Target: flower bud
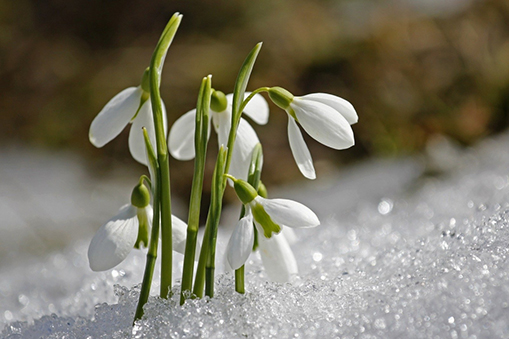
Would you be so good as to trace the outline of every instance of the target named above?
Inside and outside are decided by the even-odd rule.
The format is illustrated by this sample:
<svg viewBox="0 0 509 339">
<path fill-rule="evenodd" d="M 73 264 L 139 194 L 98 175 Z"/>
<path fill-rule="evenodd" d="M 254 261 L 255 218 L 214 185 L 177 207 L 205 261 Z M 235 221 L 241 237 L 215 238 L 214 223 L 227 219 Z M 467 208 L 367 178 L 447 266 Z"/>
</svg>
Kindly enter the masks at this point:
<svg viewBox="0 0 509 339">
<path fill-rule="evenodd" d="M 283 88 L 279 87 L 272 87 L 268 90 L 268 94 L 271 100 L 279 107 L 285 110 L 289 108 L 290 104 L 293 100 L 294 97 L 290 92 Z"/>
<path fill-rule="evenodd" d="M 241 179 L 237 179 L 231 176 L 232 175 L 227 175 L 227 177 L 234 181 L 234 188 L 238 197 L 241 201 L 244 204 L 248 204 L 255 199 L 258 195 L 255 189 L 247 182 Z"/>
<path fill-rule="evenodd" d="M 139 184 L 135 186 L 132 192 L 131 199 L 131 204 L 136 207 L 139 208 L 143 208 L 149 205 L 150 201 L 150 194 L 149 190 L 143 183 L 139 183 Z"/>
<path fill-rule="evenodd" d="M 218 112 L 219 113 L 225 111 L 227 107 L 227 100 L 225 95 L 222 91 L 213 90 L 212 94 L 211 95 L 210 107 L 214 112 Z"/>
</svg>

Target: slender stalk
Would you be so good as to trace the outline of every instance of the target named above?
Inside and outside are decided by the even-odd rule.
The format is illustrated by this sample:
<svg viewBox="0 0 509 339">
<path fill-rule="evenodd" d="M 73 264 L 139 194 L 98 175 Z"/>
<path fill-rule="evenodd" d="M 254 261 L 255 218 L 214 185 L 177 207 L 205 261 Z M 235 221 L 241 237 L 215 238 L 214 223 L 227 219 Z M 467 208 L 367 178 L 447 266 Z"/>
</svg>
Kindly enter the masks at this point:
<svg viewBox="0 0 509 339">
<path fill-rule="evenodd" d="M 172 240 L 171 207 L 170 180 L 168 152 L 166 141 L 166 134 L 163 119 L 164 110 L 160 93 L 160 87 L 162 68 L 167 52 L 180 23 L 182 17 L 179 13 L 175 13 L 169 21 L 156 47 L 151 59 L 149 75 L 150 91 L 150 97 L 152 105 L 154 124 L 155 128 L 157 152 L 157 157 L 159 168 L 158 183 L 158 187 L 157 191 L 160 199 L 161 209 L 161 237 L 162 241 L 161 258 L 161 273 L 160 296 L 166 299 L 171 288 L 172 280 Z"/>
<path fill-rule="evenodd" d="M 245 265 L 242 265 L 239 269 L 235 270 L 235 289 L 237 293 L 244 294 L 245 292 L 245 283 L 244 278 L 245 276 L 244 271 Z"/>
<path fill-rule="evenodd" d="M 184 261 L 182 275 L 181 296 L 180 301 L 181 306 L 185 301 L 185 295 L 186 291 L 191 291 L 194 267 L 197 237 L 199 225 L 200 210 L 205 166 L 207 142 L 208 142 L 209 114 L 211 91 L 211 76 L 203 78 L 198 98 L 196 114 L 195 129 L 195 163 L 193 180 L 191 192 L 186 243 Z"/>
<path fill-rule="evenodd" d="M 149 248 L 147 253 L 147 257 L 140 295 L 135 315 L 134 322 L 143 316 L 143 307 L 147 301 L 149 296 L 152 283 L 153 273 L 157 256 L 159 237 L 159 231 L 160 227 L 159 222 L 160 211 L 159 196 L 157 190 L 159 186 L 156 184 L 160 180 L 156 177 L 152 177 L 153 181 L 144 175 L 142 175 L 140 180 L 144 180 L 150 183 L 153 194 L 154 213 L 153 216 Z M 145 127 L 143 131 L 148 158 L 149 167 L 155 176 L 160 172 L 156 169 L 158 165 Z M 152 187 L 152 182 L 155 185 Z"/>
<path fill-rule="evenodd" d="M 213 297 L 214 293 L 214 283 L 215 261 L 215 253 L 218 227 L 222 208 L 222 198 L 224 190 L 223 183 L 223 178 L 225 167 L 225 162 L 226 150 L 221 146 L 218 155 L 214 172 L 211 190 L 212 192 L 210 211 L 210 217 L 211 217 L 209 237 L 203 241 L 208 241 L 208 254 L 205 267 L 205 294 L 210 297 Z"/>
<path fill-rule="evenodd" d="M 268 87 L 261 87 L 250 93 L 250 94 L 242 103 L 242 104 L 239 109 L 242 112 L 251 99 L 257 94 L 264 92 L 268 92 L 270 88 Z"/>
<path fill-rule="evenodd" d="M 153 223 L 151 232 L 150 243 L 149 248 L 147 253 L 147 257 L 140 295 L 135 315 L 134 321 L 141 319 L 143 315 L 143 307 L 147 301 L 150 293 L 150 288 L 152 283 L 153 273 L 157 257 L 158 244 L 159 234 L 159 218 L 160 212 L 158 194 L 154 195 L 154 206 Z"/>
<path fill-rule="evenodd" d="M 208 239 L 210 238 L 211 226 L 211 221 L 210 208 L 206 223 L 202 246 L 199 259 L 198 264 L 196 271 L 195 281 L 193 290 L 193 294 L 198 298 L 202 298 L 205 284 L 205 267 L 209 253 L 209 243 Z"/>
<path fill-rule="evenodd" d="M 260 183 L 261 172 L 263 164 L 263 155 L 262 148 L 259 142 L 255 147 L 252 154 L 250 166 L 248 172 L 248 183 L 251 184 L 257 191 Z M 235 271 L 235 290 L 239 293 L 244 294 L 245 292 L 244 265 Z M 244 218 L 246 210 L 243 205 L 239 219 Z M 256 227 L 255 230 L 256 233 Z"/>
</svg>

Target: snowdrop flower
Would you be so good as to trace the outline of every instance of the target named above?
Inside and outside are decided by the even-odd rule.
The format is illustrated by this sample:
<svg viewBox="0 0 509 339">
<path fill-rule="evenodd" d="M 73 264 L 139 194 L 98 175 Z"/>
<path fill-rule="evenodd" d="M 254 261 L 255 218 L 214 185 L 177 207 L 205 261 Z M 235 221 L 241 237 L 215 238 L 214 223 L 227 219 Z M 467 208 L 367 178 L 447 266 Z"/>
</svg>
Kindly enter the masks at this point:
<svg viewBox="0 0 509 339">
<path fill-rule="evenodd" d="M 259 237 L 258 240 L 258 249 L 266 272 L 270 280 L 281 283 L 288 282 L 290 281 L 292 277 L 298 274 L 298 269 L 297 262 L 289 244 L 291 242 L 288 238 L 285 230 L 292 230 L 285 226 L 280 234 L 274 234 L 271 238 Z"/>
<path fill-rule="evenodd" d="M 173 125 L 169 134 L 168 145 L 171 155 L 178 160 L 192 160 L 195 156 L 195 123 L 196 109 L 193 109 L 180 117 Z M 241 118 L 238 127 L 236 141 L 235 141 L 229 173 L 236 177 L 247 179 L 247 174 L 253 150 L 259 140 L 254 130 L 251 126 L 245 119 Z M 219 91 L 214 90 L 211 97 L 211 110 L 210 119 L 218 136 L 218 146 L 227 145 L 231 125 L 233 93 L 226 95 Z M 262 125 L 266 124 L 268 120 L 269 110 L 268 105 L 263 96 L 256 94 L 245 107 L 244 112 L 256 123 Z M 246 98 L 250 93 L 245 93 Z"/>
<path fill-rule="evenodd" d="M 133 248 L 147 247 L 149 243 L 149 237 L 152 223 L 153 213 L 152 206 L 149 204 L 150 198 L 149 192 L 145 185 L 139 184 L 134 189 L 131 198 L 131 204 L 127 204 L 120 208 L 118 214 L 106 222 L 96 233 L 91 241 L 88 251 L 88 256 L 90 268 L 94 271 L 104 271 L 113 268 L 124 260 Z M 183 221 L 172 215 L 173 250 L 184 254 L 185 248 L 187 225 Z"/>
<path fill-rule="evenodd" d="M 149 69 L 147 68 L 144 73 L 141 86 L 135 87 L 130 87 L 120 92 L 110 100 L 93 120 L 89 132 L 89 138 L 91 143 L 98 148 L 102 147 L 113 139 L 118 136 L 128 123 L 133 123 L 129 135 L 129 147 L 131 154 L 135 160 L 147 166 L 146 152 L 142 130 L 142 126 L 147 129 L 152 145 L 156 145 L 155 129 L 150 98 L 150 87 L 148 81 L 148 77 Z M 165 132 L 167 129 L 167 119 L 164 104 L 163 105 L 163 120 Z"/>
<path fill-rule="evenodd" d="M 232 269 L 238 269 L 244 264 L 252 250 L 254 242 L 254 231 L 252 224 L 256 225 L 258 232 L 265 237 L 260 237 L 260 248 L 262 255 L 266 258 L 264 262 L 275 260 L 276 262 L 265 265 L 272 274 L 282 267 L 286 267 L 283 277 L 296 273 L 296 265 L 287 241 L 281 237 L 275 238 L 284 226 L 296 228 L 313 227 L 320 225 L 317 215 L 304 205 L 294 201 L 285 199 L 267 199 L 259 196 L 254 188 L 246 181 L 227 175 L 234 183 L 234 188 L 239 198 L 246 207 L 246 216 L 239 221 L 229 241 L 227 248 L 227 258 Z"/>
<path fill-rule="evenodd" d="M 328 147 L 339 150 L 349 148 L 355 144 L 353 131 L 350 125 L 355 124 L 358 120 L 357 114 L 353 106 L 347 101 L 339 97 L 330 94 L 322 93 L 316 93 L 310 94 L 300 97 L 295 97 L 288 91 L 280 87 L 271 87 L 268 92 L 270 98 L 275 104 L 286 111 L 289 115 L 288 126 L 288 134 L 290 146 L 295 160 L 302 174 L 309 179 L 315 179 L 316 176 L 310 152 L 296 123 L 297 121 L 311 137 Z"/>
</svg>

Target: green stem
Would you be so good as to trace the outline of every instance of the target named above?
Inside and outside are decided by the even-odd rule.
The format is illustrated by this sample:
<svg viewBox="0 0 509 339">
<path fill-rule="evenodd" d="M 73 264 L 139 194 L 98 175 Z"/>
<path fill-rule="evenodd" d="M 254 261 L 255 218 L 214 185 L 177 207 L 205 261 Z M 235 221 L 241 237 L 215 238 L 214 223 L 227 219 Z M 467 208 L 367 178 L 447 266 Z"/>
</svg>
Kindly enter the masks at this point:
<svg viewBox="0 0 509 339">
<path fill-rule="evenodd" d="M 161 180 L 160 179 L 161 189 L 160 195 L 161 203 L 161 238 L 162 242 L 161 255 L 161 271 L 160 294 L 161 298 L 167 298 L 168 294 L 171 290 L 172 280 L 172 234 L 171 211 L 170 182 L 168 157 L 159 155 L 158 160 L 160 168 L 160 172 Z"/>
<path fill-rule="evenodd" d="M 268 87 L 261 87 L 250 93 L 250 94 L 242 103 L 239 110 L 242 112 L 251 99 L 257 94 L 263 92 L 268 92 L 270 88 Z"/>
<path fill-rule="evenodd" d="M 160 211 L 159 204 L 158 191 L 154 196 L 154 206 L 153 223 L 151 232 L 150 243 L 149 248 L 147 253 L 147 257 L 140 295 L 135 315 L 134 322 L 142 318 L 143 314 L 143 307 L 147 301 L 150 293 L 150 289 L 152 282 L 154 267 L 156 262 L 159 238 L 159 219 Z"/>
<path fill-rule="evenodd" d="M 262 147 L 259 142 L 255 147 L 252 154 L 250 166 L 248 172 L 248 183 L 252 185 L 257 191 L 260 183 L 261 172 L 263 164 L 263 156 Z M 235 289 L 238 293 L 245 294 L 244 272 L 244 265 L 235 271 Z M 239 219 L 244 218 L 246 211 L 245 206 L 242 206 L 242 208 Z M 256 227 L 255 230 L 256 233 Z"/>
<path fill-rule="evenodd" d="M 158 193 L 160 199 L 161 209 L 161 237 L 162 241 L 161 258 L 161 273 L 160 296 L 166 299 L 171 288 L 172 280 L 172 239 L 170 182 L 169 163 L 167 146 L 166 141 L 166 132 L 164 128 L 163 117 L 164 111 L 160 91 L 161 74 L 163 65 L 167 52 L 182 18 L 181 14 L 175 13 L 169 21 L 156 47 L 151 60 L 149 73 L 150 95 L 152 106 L 156 138 L 157 158 L 159 167 Z"/>
<path fill-rule="evenodd" d="M 209 249 L 209 242 L 211 227 L 210 222 L 211 224 L 210 209 L 209 212 L 206 223 L 204 236 L 203 237 L 203 242 L 197 267 L 193 292 L 194 295 L 199 298 L 203 297 L 203 293 L 205 284 L 205 265 L 206 265 L 209 252 L 208 247 Z"/>
<path fill-rule="evenodd" d="M 208 239 L 203 241 L 208 241 L 208 253 L 205 267 L 206 271 L 205 278 L 206 278 L 205 285 L 205 294 L 210 297 L 213 297 L 214 293 L 214 282 L 215 260 L 215 254 L 218 228 L 222 207 L 222 198 L 224 190 L 223 183 L 223 178 L 225 167 L 225 159 L 226 151 L 222 146 L 219 151 L 214 172 L 211 190 L 212 194 L 210 208 L 210 230 Z"/>
<path fill-rule="evenodd" d="M 194 267 L 197 237 L 199 225 L 201 200 L 203 184 L 207 145 L 208 141 L 209 114 L 211 95 L 211 76 L 203 78 L 198 98 L 196 114 L 195 129 L 195 163 L 193 180 L 191 192 L 186 243 L 184 261 L 182 275 L 181 296 L 180 301 L 181 306 L 185 301 L 185 291 L 191 291 Z"/>
<path fill-rule="evenodd" d="M 235 270 L 235 288 L 236 292 L 243 294 L 245 293 L 245 289 L 244 284 L 245 286 L 244 279 L 244 270 L 245 266 L 244 265 L 239 268 L 240 269 Z"/>
</svg>

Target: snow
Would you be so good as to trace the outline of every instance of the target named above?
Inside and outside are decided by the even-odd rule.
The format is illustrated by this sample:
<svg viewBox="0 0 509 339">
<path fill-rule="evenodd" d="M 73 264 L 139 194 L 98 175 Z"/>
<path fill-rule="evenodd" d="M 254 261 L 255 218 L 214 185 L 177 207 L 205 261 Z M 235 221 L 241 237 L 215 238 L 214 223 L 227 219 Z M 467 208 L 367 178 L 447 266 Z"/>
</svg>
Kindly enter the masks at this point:
<svg viewBox="0 0 509 339">
<path fill-rule="evenodd" d="M 311 183 L 269 191 L 273 197 L 283 197 L 297 200 L 312 208 L 323 222 L 318 228 L 295 230 L 298 240 L 292 245 L 301 273 L 292 283 L 280 284 L 267 281 L 259 256 L 255 254 L 251 256 L 246 267 L 246 295 L 234 293 L 234 281 L 231 273 L 217 273 L 216 295 L 212 299 L 190 300 L 182 307 L 178 304 L 178 281 L 171 299 L 165 300 L 152 296 L 145 308 L 145 317 L 131 327 L 145 258 L 142 252 L 134 250 L 123 264 L 108 272 L 94 273 L 87 267 L 86 250 L 93 232 L 48 256 L 40 256 L 0 266 L 0 321 L 3 325 L 1 338 L 343 338 L 509 338 L 509 265 L 508 261 L 509 223 L 509 135 L 503 135 L 465 151 L 429 152 L 430 157 L 441 157 L 447 165 L 439 176 L 423 175 L 428 168 L 422 158 L 374 160 Z M 220 236 L 219 250 L 224 249 L 228 234 L 225 230 Z M 434 158 L 434 173 L 441 161 Z M 157 280 L 152 291 L 157 292 Z"/>
</svg>

